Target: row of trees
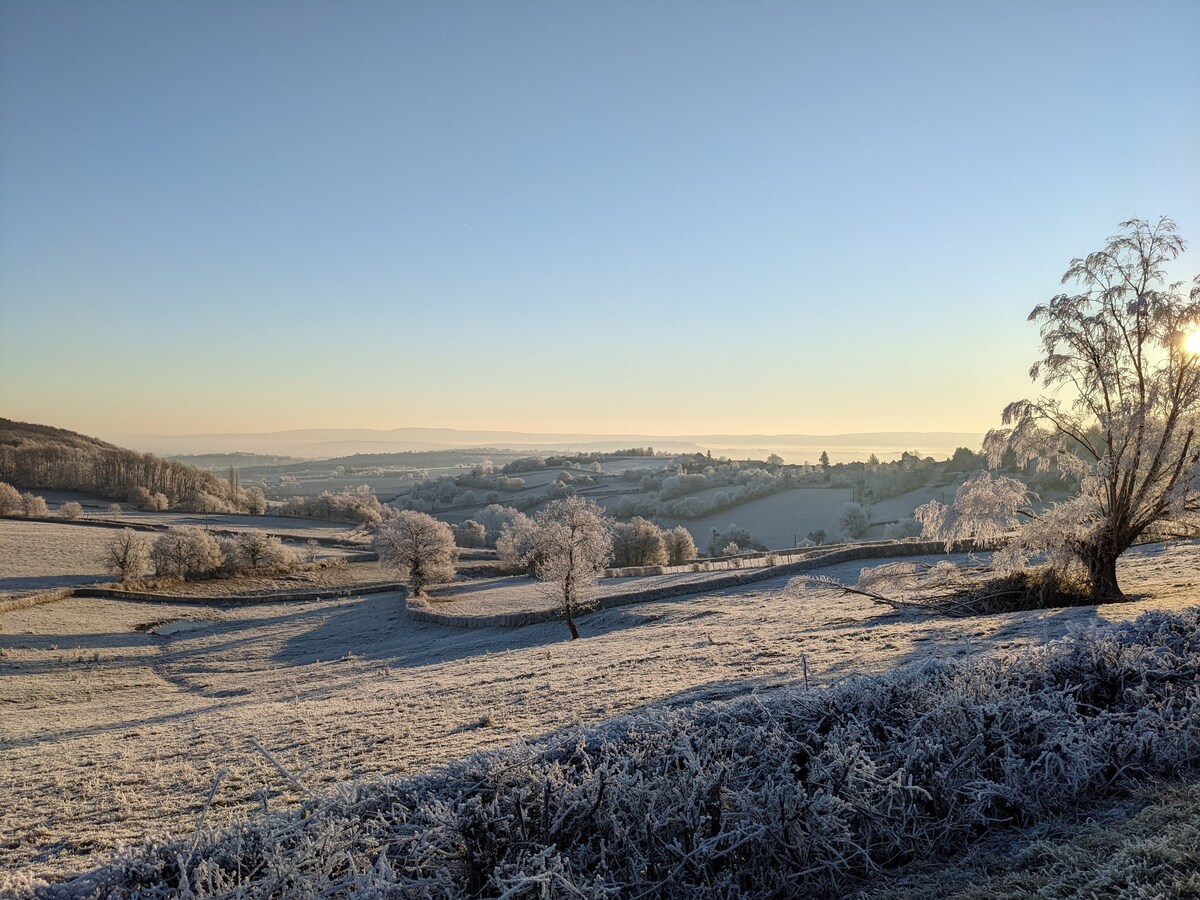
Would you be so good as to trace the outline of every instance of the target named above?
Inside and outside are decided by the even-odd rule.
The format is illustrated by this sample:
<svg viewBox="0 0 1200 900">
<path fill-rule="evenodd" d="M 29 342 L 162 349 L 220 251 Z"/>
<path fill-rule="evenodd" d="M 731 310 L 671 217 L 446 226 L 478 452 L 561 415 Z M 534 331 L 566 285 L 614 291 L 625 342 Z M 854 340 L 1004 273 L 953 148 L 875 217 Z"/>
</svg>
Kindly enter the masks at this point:
<svg viewBox="0 0 1200 900">
<path fill-rule="evenodd" d="M 547 504 L 534 518 L 498 506 L 488 517 L 494 522 L 503 518 L 496 543 L 500 557 L 515 569 L 527 572 L 547 586 L 564 615 L 573 640 L 580 636 L 573 618 L 587 599 L 591 588 L 610 560 L 620 559 L 633 566 L 695 557 L 695 548 L 685 528 L 664 532 L 648 521 L 614 524 L 595 502 L 575 495 Z M 397 568 L 415 596 L 421 596 L 428 585 L 453 579 L 458 551 L 452 527 L 424 513 L 405 509 L 377 530 L 375 545 L 382 561 Z"/>
<path fill-rule="evenodd" d="M 0 481 L 0 516 L 9 516 L 22 515 L 30 517 L 44 517 L 49 515 L 48 507 L 43 497 L 35 495 L 30 492 L 21 492 L 11 485 Z M 79 507 L 78 503 L 73 507 Z"/>
<path fill-rule="evenodd" d="M 206 530 L 197 526 L 172 527 L 156 537 L 127 528 L 117 533 L 106 549 L 105 564 L 108 570 L 117 575 L 125 582 L 134 581 L 152 573 L 157 576 L 190 579 L 235 575 L 253 571 L 283 572 L 292 570 L 303 561 L 302 554 L 283 544 L 279 538 L 257 530 L 249 531 L 234 537 L 216 537 Z"/>
<path fill-rule="evenodd" d="M 390 517 L 394 512 L 393 508 L 382 503 L 366 484 L 358 488 L 334 493 L 326 491 L 315 497 L 294 496 L 272 511 L 275 515 L 303 518 L 313 518 L 361 524 L 377 525 Z"/>
</svg>

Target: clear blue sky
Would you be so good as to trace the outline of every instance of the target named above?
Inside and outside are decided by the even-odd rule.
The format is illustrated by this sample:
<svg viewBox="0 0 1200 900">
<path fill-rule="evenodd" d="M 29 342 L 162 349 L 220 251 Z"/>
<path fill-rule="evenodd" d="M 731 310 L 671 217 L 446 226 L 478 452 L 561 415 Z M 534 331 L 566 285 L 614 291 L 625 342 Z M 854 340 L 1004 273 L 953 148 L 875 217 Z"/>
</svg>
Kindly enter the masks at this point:
<svg viewBox="0 0 1200 900">
<path fill-rule="evenodd" d="M 1097 248 L 1123 218 L 1171 215 L 1194 243 L 1200 235 L 1200 2 L 548 3 L 7 2 L 0 4 L 0 414 L 101 434 L 265 430 L 313 426 L 428 426 L 640 433 L 986 430 L 1007 401 L 1026 395 L 1037 339 L 1027 311 L 1054 293 L 1070 257 Z M 1200 271 L 1200 253 L 1190 251 L 1179 275 Z"/>
</svg>

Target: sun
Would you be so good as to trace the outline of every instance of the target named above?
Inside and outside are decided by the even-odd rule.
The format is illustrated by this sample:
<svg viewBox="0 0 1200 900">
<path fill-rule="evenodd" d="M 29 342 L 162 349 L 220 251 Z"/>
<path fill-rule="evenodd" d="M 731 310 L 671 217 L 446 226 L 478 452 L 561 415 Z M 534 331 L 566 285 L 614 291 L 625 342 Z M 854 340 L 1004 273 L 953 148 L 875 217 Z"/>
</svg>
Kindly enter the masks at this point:
<svg viewBox="0 0 1200 900">
<path fill-rule="evenodd" d="M 1185 334 L 1184 339 L 1184 348 L 1189 354 L 1196 355 L 1200 355 L 1200 327 Z"/>
</svg>

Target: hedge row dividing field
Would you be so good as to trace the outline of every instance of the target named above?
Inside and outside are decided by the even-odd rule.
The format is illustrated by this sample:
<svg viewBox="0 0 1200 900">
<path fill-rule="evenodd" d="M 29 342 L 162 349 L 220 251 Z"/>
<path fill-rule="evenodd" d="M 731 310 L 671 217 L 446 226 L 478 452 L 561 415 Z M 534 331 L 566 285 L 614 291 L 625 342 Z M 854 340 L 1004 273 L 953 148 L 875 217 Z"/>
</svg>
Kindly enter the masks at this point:
<svg viewBox="0 0 1200 900">
<path fill-rule="evenodd" d="M 351 896 L 460 897 L 759 897 L 835 895 L 858 889 L 870 875 L 961 849 L 986 833 L 1037 822 L 1073 806 L 1125 793 L 1146 778 L 1187 774 L 1200 759 L 1200 610 L 1146 613 L 1132 622 L 1090 629 L 1015 656 L 989 655 L 956 662 L 927 662 L 880 676 L 856 677 L 820 691 L 788 690 L 730 702 L 643 711 L 593 726 L 565 729 L 538 743 L 477 754 L 424 775 L 352 783 L 331 799 L 310 799 L 299 810 L 251 818 L 231 828 L 137 846 L 87 875 L 32 891 L 42 897 L 306 897 Z"/>
</svg>

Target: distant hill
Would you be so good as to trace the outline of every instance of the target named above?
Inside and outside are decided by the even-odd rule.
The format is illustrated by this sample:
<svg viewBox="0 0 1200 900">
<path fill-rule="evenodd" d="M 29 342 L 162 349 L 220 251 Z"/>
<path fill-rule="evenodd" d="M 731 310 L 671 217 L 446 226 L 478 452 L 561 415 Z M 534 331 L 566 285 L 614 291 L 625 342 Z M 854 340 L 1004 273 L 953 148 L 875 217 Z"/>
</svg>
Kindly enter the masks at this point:
<svg viewBox="0 0 1200 900">
<path fill-rule="evenodd" d="M 392 429 L 309 429 L 262 433 L 171 435 L 135 435 L 120 438 L 121 444 L 155 452 L 173 454 L 215 454 L 249 452 L 326 460 L 357 455 L 493 447 L 529 454 L 610 451 L 636 446 L 678 453 L 712 450 L 716 455 L 763 457 L 777 451 L 790 462 L 813 461 L 825 450 L 834 461 L 865 460 L 873 451 L 883 458 L 896 458 L 905 450 L 946 459 L 958 445 L 977 450 L 984 435 L 970 432 L 887 432 L 828 435 L 785 434 L 779 435 L 670 435 L 537 433 L 407 427 Z"/>
<path fill-rule="evenodd" d="M 301 457 L 244 452 L 227 453 L 188 454 L 172 455 L 167 458 L 189 465 L 214 471 L 224 471 L 232 467 L 238 468 L 287 466 L 305 462 Z"/>
<path fill-rule="evenodd" d="M 0 446 L 17 447 L 17 448 L 52 444 L 69 448 L 86 450 L 93 449 L 116 450 L 121 448 L 103 440 L 64 429 L 51 426 L 21 422 L 0 418 Z"/>
<path fill-rule="evenodd" d="M 123 448 L 102 440 L 60 428 L 0 418 L 0 480 L 25 489 L 77 490 L 121 500 L 129 499 L 138 488 L 165 495 L 172 505 L 192 500 L 200 493 L 223 494 L 225 484 L 212 473 L 181 462 Z"/>
</svg>

